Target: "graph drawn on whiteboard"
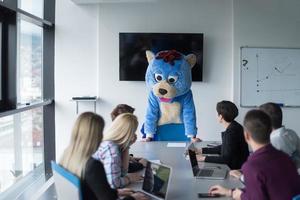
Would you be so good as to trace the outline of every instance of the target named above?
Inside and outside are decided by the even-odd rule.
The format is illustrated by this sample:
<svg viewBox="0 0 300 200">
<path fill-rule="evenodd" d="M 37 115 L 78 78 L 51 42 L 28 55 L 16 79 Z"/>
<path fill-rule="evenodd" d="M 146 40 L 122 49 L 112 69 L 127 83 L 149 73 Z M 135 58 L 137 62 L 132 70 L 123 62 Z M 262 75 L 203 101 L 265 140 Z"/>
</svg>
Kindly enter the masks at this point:
<svg viewBox="0 0 300 200">
<path fill-rule="evenodd" d="M 258 106 L 267 102 L 273 102 L 282 104 L 285 106 L 300 106 L 300 49 L 274 48 L 264 48 L 242 47 L 241 52 L 241 106 Z"/>
</svg>

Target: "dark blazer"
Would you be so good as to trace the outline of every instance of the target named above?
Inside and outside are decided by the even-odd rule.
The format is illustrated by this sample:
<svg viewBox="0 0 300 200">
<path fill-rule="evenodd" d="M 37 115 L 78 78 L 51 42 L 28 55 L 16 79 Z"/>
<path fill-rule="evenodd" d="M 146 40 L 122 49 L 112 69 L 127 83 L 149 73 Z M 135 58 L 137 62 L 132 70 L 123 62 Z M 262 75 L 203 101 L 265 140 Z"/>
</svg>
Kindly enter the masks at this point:
<svg viewBox="0 0 300 200">
<path fill-rule="evenodd" d="M 103 166 L 101 162 L 96 160 L 92 158 L 90 158 L 87 162 L 86 166 L 84 180 L 83 178 L 82 182 L 83 200 L 116 200 L 118 199 L 118 195 L 117 190 L 111 188 L 107 180 L 105 171 Z M 134 198 L 132 197 L 127 197 L 123 199 L 130 200 L 134 200 Z"/>
<path fill-rule="evenodd" d="M 244 139 L 243 128 L 238 122 L 234 121 L 233 121 L 222 134 L 222 145 L 212 148 L 203 148 L 202 151 L 203 154 L 221 154 L 218 156 L 206 156 L 205 161 L 206 162 L 225 164 L 226 164 L 232 169 L 240 169 L 243 164 L 247 159 L 249 152 L 248 146 Z"/>
</svg>

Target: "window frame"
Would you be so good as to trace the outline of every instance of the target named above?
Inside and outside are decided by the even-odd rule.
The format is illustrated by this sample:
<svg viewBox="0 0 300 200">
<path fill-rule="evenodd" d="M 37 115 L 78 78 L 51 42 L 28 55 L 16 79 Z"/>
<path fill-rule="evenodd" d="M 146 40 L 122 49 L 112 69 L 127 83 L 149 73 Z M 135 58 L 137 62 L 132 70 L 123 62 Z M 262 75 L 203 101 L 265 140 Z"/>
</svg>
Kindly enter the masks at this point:
<svg viewBox="0 0 300 200">
<path fill-rule="evenodd" d="M 0 101 L 0 111 L 8 110 L 17 108 L 16 107 L 16 58 L 16 48 L 17 43 L 16 38 L 17 40 L 16 29 L 16 12 L 4 7 L 0 7 L 0 20 L 2 23 L 2 40 L 1 49 L 2 47 L 1 55 L 2 53 L 1 60 L 1 86 L 2 98 Z"/>
<path fill-rule="evenodd" d="M 41 187 L 41 182 L 44 182 L 52 176 L 51 164 L 51 160 L 55 160 L 55 117 L 54 86 L 54 58 L 55 24 L 55 0 L 48 1 L 44 0 L 44 17 L 42 18 L 33 15 L 21 9 L 12 7 L 8 8 L 0 3 L 0 21 L 8 24 L 7 27 L 7 34 L 2 36 L 2 46 L 4 41 L 7 41 L 7 45 L 2 48 L 2 62 L 3 64 L 1 70 L 2 99 L 0 101 L 0 117 L 8 116 L 36 108 L 43 107 L 44 156 L 44 176 L 33 179 L 35 169 L 30 177 L 25 177 L 5 191 L 0 194 L 0 198 L 5 197 L 11 199 L 15 195 L 29 197 L 31 191 L 37 191 L 31 188 L 34 184 L 36 188 Z M 42 101 L 30 103 L 29 105 L 17 105 L 17 54 L 18 50 L 17 43 L 17 24 L 19 15 L 24 20 L 39 26 L 43 28 L 43 50 L 42 90 Z M 31 187 L 30 191 L 28 191 L 21 189 L 27 182 L 27 188 Z M 8 0 L 13 2 L 17 6 L 18 0 Z M 32 182 L 36 179 L 36 184 Z M 16 192 L 20 193 L 22 194 L 16 194 Z"/>
</svg>

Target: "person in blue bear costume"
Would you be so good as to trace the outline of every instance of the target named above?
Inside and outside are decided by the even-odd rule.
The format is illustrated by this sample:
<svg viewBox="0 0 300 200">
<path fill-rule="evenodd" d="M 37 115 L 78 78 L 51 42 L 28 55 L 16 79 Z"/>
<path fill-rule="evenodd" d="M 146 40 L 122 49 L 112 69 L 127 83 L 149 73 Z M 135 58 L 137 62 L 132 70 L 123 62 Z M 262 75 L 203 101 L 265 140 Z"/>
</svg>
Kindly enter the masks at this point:
<svg viewBox="0 0 300 200">
<path fill-rule="evenodd" d="M 191 138 L 192 141 L 200 141 L 196 136 L 197 132 L 195 108 L 191 89 L 192 78 L 191 73 L 191 69 L 196 63 L 196 57 L 194 54 L 184 55 L 175 50 L 167 50 L 165 51 L 161 51 L 154 55 L 154 53 L 150 51 L 146 51 L 146 56 L 149 64 L 145 76 L 146 84 L 150 91 L 148 98 L 148 104 L 144 126 L 142 130 L 144 135 L 145 141 L 151 141 L 155 136 L 158 127 L 168 124 L 184 124 L 184 133 L 187 138 Z"/>
</svg>

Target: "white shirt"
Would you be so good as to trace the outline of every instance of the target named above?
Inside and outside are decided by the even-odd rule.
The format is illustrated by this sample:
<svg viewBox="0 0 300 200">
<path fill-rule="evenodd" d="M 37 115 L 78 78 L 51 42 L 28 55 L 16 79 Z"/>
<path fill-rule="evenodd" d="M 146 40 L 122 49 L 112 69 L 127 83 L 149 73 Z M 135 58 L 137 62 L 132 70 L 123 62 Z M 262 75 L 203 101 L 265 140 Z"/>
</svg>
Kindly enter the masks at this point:
<svg viewBox="0 0 300 200">
<path fill-rule="evenodd" d="M 286 129 L 283 125 L 281 128 L 274 130 L 271 134 L 270 139 L 272 144 L 275 148 L 284 152 L 290 156 L 295 163 L 298 169 L 299 167 L 300 169 L 300 139 L 296 133 L 292 130 L 290 129 Z"/>
</svg>

